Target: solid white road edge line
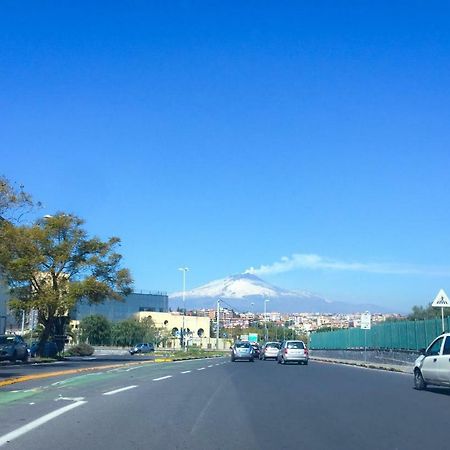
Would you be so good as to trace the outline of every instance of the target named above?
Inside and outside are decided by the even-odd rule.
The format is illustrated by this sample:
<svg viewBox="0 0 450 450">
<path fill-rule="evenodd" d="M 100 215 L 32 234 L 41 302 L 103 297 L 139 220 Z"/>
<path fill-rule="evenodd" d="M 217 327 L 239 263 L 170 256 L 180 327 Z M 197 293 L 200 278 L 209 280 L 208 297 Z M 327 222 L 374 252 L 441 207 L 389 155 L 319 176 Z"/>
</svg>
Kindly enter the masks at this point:
<svg viewBox="0 0 450 450">
<path fill-rule="evenodd" d="M 170 378 L 172 378 L 172 376 L 170 375 L 166 376 L 165 376 L 153 379 L 152 381 L 158 381 Z"/>
<path fill-rule="evenodd" d="M 39 418 L 15 430 L 0 437 L 0 447 L 7 443 L 27 433 L 51 420 L 77 407 L 87 403 L 87 401 L 78 401 L 78 402 L 70 404 L 64 407 L 54 411 Z"/>
<path fill-rule="evenodd" d="M 125 391 L 138 387 L 137 385 L 132 385 L 125 387 L 121 388 L 111 391 L 102 394 L 105 395 L 113 395 L 117 393 Z"/>
</svg>

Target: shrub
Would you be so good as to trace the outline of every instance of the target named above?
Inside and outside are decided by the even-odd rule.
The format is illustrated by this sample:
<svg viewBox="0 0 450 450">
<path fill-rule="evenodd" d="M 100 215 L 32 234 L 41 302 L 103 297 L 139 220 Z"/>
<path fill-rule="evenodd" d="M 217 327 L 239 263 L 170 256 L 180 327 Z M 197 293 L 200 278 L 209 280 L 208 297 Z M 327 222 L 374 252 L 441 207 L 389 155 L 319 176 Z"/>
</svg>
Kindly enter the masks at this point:
<svg viewBox="0 0 450 450">
<path fill-rule="evenodd" d="M 94 348 L 88 344 L 84 343 L 81 343 L 76 345 L 69 348 L 66 352 L 67 356 L 91 356 L 94 352 Z"/>
</svg>

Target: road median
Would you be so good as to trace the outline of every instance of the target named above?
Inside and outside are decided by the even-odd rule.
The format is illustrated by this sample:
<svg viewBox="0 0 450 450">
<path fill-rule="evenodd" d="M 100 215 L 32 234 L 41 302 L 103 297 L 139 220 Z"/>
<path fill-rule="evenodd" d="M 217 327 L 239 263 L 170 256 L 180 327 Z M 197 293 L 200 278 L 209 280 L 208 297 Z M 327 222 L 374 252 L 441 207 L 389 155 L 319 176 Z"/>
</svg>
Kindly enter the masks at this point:
<svg viewBox="0 0 450 450">
<path fill-rule="evenodd" d="M 46 372 L 38 374 L 27 375 L 11 377 L 0 381 L 0 388 L 18 383 L 62 376 L 69 375 L 113 369 L 117 368 L 142 365 L 160 363 L 168 363 L 176 361 L 203 359 L 208 358 L 208 356 L 202 355 L 195 356 L 193 355 L 181 356 L 177 355 L 172 357 L 158 357 L 153 360 L 126 362 L 97 366 L 60 370 L 50 372 Z M 218 357 L 216 354 L 212 357 Z"/>
</svg>

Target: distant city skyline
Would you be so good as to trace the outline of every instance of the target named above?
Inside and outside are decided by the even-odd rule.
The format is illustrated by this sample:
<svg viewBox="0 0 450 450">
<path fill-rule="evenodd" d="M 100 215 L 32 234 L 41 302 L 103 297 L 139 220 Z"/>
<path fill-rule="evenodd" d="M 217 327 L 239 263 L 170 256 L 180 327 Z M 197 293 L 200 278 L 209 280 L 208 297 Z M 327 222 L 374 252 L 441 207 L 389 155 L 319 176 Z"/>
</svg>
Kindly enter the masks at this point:
<svg viewBox="0 0 450 450">
<path fill-rule="evenodd" d="M 308 290 L 335 301 L 377 304 L 402 311 L 431 302 L 442 287 L 450 293 L 450 264 L 446 250 L 450 247 L 449 169 L 450 119 L 450 32 L 448 3 L 336 2 L 214 2 L 128 3 L 112 1 L 78 8 L 52 2 L 2 3 L 0 25 L 2 98 L 0 112 L 1 174 L 23 186 L 44 206 L 37 214 L 73 213 L 85 219 L 88 233 L 102 237 L 120 236 L 124 265 L 132 271 L 136 290 L 181 291 L 183 279 L 178 267 L 189 267 L 185 288 L 191 289 L 217 279 L 247 271 L 287 290 Z"/>
</svg>

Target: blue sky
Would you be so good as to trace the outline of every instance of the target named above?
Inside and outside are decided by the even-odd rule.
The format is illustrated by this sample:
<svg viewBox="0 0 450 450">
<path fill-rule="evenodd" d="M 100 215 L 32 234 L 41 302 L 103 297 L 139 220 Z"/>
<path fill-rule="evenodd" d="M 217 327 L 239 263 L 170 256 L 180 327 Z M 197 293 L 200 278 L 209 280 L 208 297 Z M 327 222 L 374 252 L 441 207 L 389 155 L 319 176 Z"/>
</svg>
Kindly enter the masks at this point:
<svg viewBox="0 0 450 450">
<path fill-rule="evenodd" d="M 81 216 L 91 234 L 121 236 L 125 263 L 132 271 L 136 288 L 172 291 L 181 289 L 180 266 L 189 266 L 188 288 L 252 268 L 266 280 L 289 289 L 307 289 L 337 300 L 376 303 L 404 309 L 431 301 L 441 287 L 450 291 L 450 213 L 449 202 L 450 134 L 450 23 L 448 2 L 272 2 L 146 2 L 108 2 L 2 2 L 0 18 L 0 97 L 1 173 L 19 183 L 45 204 L 42 214 L 66 211 Z"/>
</svg>

